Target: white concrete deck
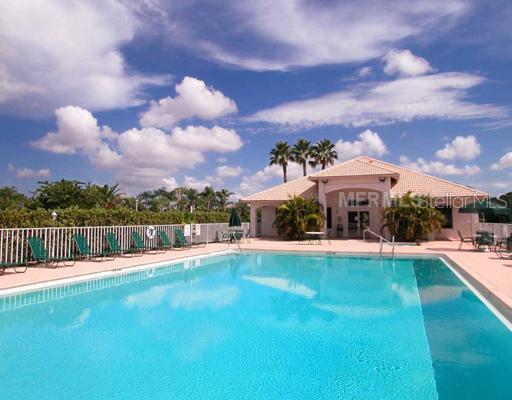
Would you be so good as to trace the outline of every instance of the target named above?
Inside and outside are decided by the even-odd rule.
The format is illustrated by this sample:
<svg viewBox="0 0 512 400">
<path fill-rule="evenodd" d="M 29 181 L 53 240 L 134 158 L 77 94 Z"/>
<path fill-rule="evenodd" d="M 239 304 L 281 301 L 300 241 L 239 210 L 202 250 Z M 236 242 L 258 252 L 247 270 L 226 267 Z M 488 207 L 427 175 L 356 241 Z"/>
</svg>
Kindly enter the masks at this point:
<svg viewBox="0 0 512 400">
<path fill-rule="evenodd" d="M 512 315 L 512 260 L 499 259 L 495 253 L 473 251 L 472 247 L 467 245 L 463 250 L 458 250 L 459 241 L 433 241 L 417 246 L 400 246 L 396 248 L 396 255 L 402 255 L 413 254 L 434 256 L 441 255 L 451 260 L 459 266 L 462 273 L 476 283 L 479 290 L 487 297 L 495 297 L 510 309 L 505 314 Z M 216 252 L 228 249 L 228 245 L 224 243 L 212 243 L 204 247 L 187 250 L 174 250 L 154 255 L 147 254 L 141 257 L 120 257 L 112 261 L 95 262 L 91 261 L 79 261 L 72 267 L 59 267 L 55 269 L 40 267 L 31 267 L 24 273 L 16 273 L 12 270 L 7 270 L 0 278 L 0 296 L 4 289 L 51 281 L 60 279 L 87 275 L 101 272 L 128 268 L 153 263 Z M 262 239 L 252 239 L 250 243 L 243 243 L 241 248 L 249 250 L 321 252 L 331 251 L 343 253 L 377 253 L 379 249 L 379 244 L 374 242 L 366 243 L 360 240 L 331 240 L 329 244 L 325 239 L 321 244 L 308 244 L 295 241 L 286 241 Z M 390 253 L 390 248 L 385 246 L 385 252 Z M 231 245 L 230 249 L 237 249 L 236 245 Z"/>
</svg>

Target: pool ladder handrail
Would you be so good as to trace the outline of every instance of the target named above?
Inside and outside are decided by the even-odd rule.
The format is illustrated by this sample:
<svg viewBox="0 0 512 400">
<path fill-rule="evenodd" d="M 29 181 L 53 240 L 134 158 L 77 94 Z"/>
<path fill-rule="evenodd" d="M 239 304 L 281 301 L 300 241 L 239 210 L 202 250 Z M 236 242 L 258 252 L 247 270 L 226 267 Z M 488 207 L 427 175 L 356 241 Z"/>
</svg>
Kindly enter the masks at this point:
<svg viewBox="0 0 512 400">
<path fill-rule="evenodd" d="M 391 253 L 394 258 L 395 254 L 395 246 L 396 246 L 394 234 L 392 237 L 392 240 L 390 241 L 385 238 L 381 235 L 377 234 L 368 228 L 363 231 L 363 241 L 366 241 L 366 233 L 368 233 L 375 236 L 375 237 L 379 238 L 380 244 L 379 253 L 382 258 L 383 250 L 383 245 L 386 244 L 390 245 L 392 247 L 392 251 Z"/>
</svg>

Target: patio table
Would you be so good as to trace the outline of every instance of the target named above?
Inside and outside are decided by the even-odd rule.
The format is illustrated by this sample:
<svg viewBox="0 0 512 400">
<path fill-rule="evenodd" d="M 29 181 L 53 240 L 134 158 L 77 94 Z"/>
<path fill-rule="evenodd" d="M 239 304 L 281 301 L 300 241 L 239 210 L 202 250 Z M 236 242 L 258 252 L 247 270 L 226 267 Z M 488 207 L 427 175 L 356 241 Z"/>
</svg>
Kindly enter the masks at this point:
<svg viewBox="0 0 512 400">
<path fill-rule="evenodd" d="M 321 231 L 307 231 L 309 232 L 305 232 L 305 234 L 308 240 L 308 244 L 312 244 L 316 241 L 318 241 L 319 244 L 321 244 L 321 240 L 325 233 Z"/>
</svg>

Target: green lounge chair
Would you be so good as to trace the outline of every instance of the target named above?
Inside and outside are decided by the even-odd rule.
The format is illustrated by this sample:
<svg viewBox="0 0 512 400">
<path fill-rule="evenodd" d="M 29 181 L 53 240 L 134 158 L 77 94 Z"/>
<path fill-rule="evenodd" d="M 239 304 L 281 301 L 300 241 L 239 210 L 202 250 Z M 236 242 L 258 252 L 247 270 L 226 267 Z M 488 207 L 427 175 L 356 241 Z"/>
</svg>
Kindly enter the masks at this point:
<svg viewBox="0 0 512 400">
<path fill-rule="evenodd" d="M 58 267 L 59 263 L 63 263 L 63 266 L 73 266 L 75 263 L 74 257 L 49 257 L 44 245 L 42 238 L 38 237 L 30 237 L 27 239 L 32 255 L 32 261 L 37 263 L 39 262 L 43 263 L 47 266 L 54 268 Z M 66 263 L 71 261 L 71 264 Z"/>
<path fill-rule="evenodd" d="M 158 235 L 161 243 L 161 246 L 159 246 L 163 249 L 173 249 L 174 247 L 166 232 L 164 231 L 158 231 Z"/>
<path fill-rule="evenodd" d="M 18 263 L 6 262 L 2 261 L 1 263 L 0 261 L 0 276 L 1 274 L 2 276 L 6 269 L 11 268 L 17 273 L 26 271 L 28 267 L 27 263 L 21 264 L 22 263 Z M 24 267 L 24 270 L 22 271 L 18 271 L 17 267 Z"/>
<path fill-rule="evenodd" d="M 94 261 L 102 261 L 105 259 L 114 260 L 116 255 L 107 251 L 103 251 L 99 253 L 95 253 L 91 251 L 86 238 L 80 234 L 73 235 L 73 239 L 81 257 Z"/>
<path fill-rule="evenodd" d="M 132 238 L 134 246 L 133 247 L 135 250 L 143 253 L 148 252 L 154 252 L 155 255 L 159 250 L 162 250 L 157 246 L 149 246 L 145 244 L 143 239 L 139 233 L 139 232 L 134 231 L 133 233 L 132 231 Z"/>
<path fill-rule="evenodd" d="M 135 255 L 134 251 L 135 250 L 131 248 L 129 249 L 122 249 L 119 244 L 116 235 L 113 233 L 107 233 L 105 236 L 109 249 L 109 253 L 117 255 L 122 256 L 130 255 L 131 256 Z M 140 256 L 143 253 L 139 253 Z"/>
<path fill-rule="evenodd" d="M 175 232 L 176 239 L 175 240 L 175 247 L 187 248 L 191 248 L 193 246 L 192 245 L 186 238 L 182 230 L 180 229 L 176 229 Z"/>
</svg>

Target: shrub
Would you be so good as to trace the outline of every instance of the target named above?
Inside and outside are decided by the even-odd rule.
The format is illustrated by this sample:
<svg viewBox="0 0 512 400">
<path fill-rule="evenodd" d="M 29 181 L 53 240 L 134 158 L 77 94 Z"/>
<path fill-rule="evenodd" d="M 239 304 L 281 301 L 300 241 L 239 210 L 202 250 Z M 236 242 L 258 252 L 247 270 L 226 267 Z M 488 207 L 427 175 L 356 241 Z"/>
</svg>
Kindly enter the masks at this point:
<svg viewBox="0 0 512 400">
<path fill-rule="evenodd" d="M 125 208 L 109 209 L 104 209 L 100 208 L 90 209 L 66 208 L 66 209 L 56 209 L 58 216 L 56 221 L 52 220 L 50 211 L 41 209 L 33 210 L 24 209 L 17 211 L 10 210 L 0 211 L 0 228 L 56 227 L 73 226 L 97 226 L 165 224 L 200 223 L 219 223 L 228 222 L 229 218 L 229 212 L 215 211 L 198 211 L 193 213 L 180 211 L 155 212 L 151 211 L 136 211 Z"/>
<path fill-rule="evenodd" d="M 292 240 L 297 239 L 301 239 L 306 231 L 317 231 L 322 229 L 324 222 L 324 216 L 319 205 L 316 201 L 296 196 L 286 201 L 279 206 L 276 211 L 276 218 L 274 224 L 280 237 Z"/>
<path fill-rule="evenodd" d="M 416 196 L 412 196 L 410 192 L 401 198 L 397 204 L 387 208 L 384 211 L 384 218 L 387 226 L 391 234 L 399 241 L 418 241 L 433 232 L 441 230 L 444 222 L 444 216 L 438 210 L 431 206 L 430 199 L 426 197 Z"/>
</svg>

